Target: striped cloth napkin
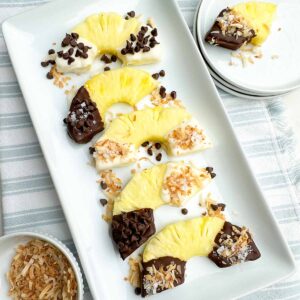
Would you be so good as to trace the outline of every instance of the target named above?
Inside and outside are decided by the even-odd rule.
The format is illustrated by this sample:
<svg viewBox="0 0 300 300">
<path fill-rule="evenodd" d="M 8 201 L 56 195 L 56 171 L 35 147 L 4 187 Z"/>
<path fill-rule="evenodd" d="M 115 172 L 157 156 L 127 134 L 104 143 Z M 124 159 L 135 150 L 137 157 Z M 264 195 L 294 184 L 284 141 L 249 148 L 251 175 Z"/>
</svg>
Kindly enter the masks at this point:
<svg viewBox="0 0 300 300">
<path fill-rule="evenodd" d="M 35 230 L 50 233 L 64 242 L 76 256 L 76 251 L 57 196 L 54 188 L 21 93 L 12 68 L 3 37 L 0 31 L 0 160 L 3 219 L 3 228 L 5 234 L 18 231 Z M 220 93 L 240 141 L 268 201 L 287 240 L 297 262 L 300 263 L 300 222 L 299 218 L 300 210 L 299 199 L 300 177 L 299 161 L 296 155 L 293 134 L 287 122 L 282 101 L 276 100 L 267 102 L 261 101 L 251 101 L 235 98 L 221 91 Z M 264 289 L 242 299 L 300 299 L 300 271 L 286 280 Z M 41 0 L 0 0 L 0 22 L 8 17 L 47 1 Z M 182 0 L 178 2 L 188 24 L 191 25 L 197 3 L 195 0 Z M 92 299 L 88 292 L 84 299 Z"/>
</svg>

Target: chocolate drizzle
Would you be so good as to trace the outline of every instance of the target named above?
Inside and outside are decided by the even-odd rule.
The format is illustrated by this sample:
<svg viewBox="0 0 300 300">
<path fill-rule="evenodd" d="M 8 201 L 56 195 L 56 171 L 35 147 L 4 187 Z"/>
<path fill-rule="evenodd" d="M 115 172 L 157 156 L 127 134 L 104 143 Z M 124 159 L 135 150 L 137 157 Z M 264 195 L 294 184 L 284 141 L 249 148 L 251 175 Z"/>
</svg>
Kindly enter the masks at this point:
<svg viewBox="0 0 300 300">
<path fill-rule="evenodd" d="M 213 45 L 217 45 L 231 50 L 236 50 L 240 48 L 244 43 L 247 43 L 251 41 L 251 40 L 255 35 L 255 34 L 254 30 L 251 30 L 250 35 L 246 37 L 244 36 L 235 36 L 227 33 L 223 34 L 220 26 L 218 20 L 216 20 L 211 29 L 207 34 L 205 38 L 205 41 Z M 218 18 L 223 17 L 224 14 L 230 12 L 229 8 L 222 10 L 218 16 Z"/>
<path fill-rule="evenodd" d="M 213 250 L 208 256 L 218 267 L 222 268 L 229 267 L 235 264 L 248 261 L 253 261 L 258 259 L 261 255 L 249 232 L 235 225 L 233 225 L 229 222 L 225 222 L 223 227 L 216 237 L 215 240 L 216 245 Z M 244 230 L 246 239 L 243 245 L 239 245 L 237 241 L 241 238 L 242 232 Z"/>
<path fill-rule="evenodd" d="M 90 98 L 88 91 L 82 86 L 74 97 L 72 101 L 68 115 L 64 120 L 67 125 L 68 133 L 71 138 L 77 143 L 81 144 L 89 142 L 93 137 L 96 134 L 100 132 L 104 129 L 104 124 L 102 120 L 96 105 Z"/>
<path fill-rule="evenodd" d="M 141 283 L 142 287 L 141 292 L 142 297 L 154 294 L 159 293 L 170 288 L 175 287 L 184 283 L 185 277 L 185 272 L 186 262 L 174 257 L 165 256 L 142 263 L 143 267 L 141 278 Z M 155 282 L 156 276 L 152 276 L 157 272 L 160 273 L 158 278 L 166 277 L 161 282 Z"/>
<path fill-rule="evenodd" d="M 112 223 L 112 235 L 113 239 L 117 245 L 122 259 L 124 259 L 128 256 L 143 244 L 151 236 L 155 233 L 155 227 L 153 214 L 153 210 L 149 208 L 143 208 L 145 209 L 136 210 L 129 212 L 113 216 Z"/>
</svg>

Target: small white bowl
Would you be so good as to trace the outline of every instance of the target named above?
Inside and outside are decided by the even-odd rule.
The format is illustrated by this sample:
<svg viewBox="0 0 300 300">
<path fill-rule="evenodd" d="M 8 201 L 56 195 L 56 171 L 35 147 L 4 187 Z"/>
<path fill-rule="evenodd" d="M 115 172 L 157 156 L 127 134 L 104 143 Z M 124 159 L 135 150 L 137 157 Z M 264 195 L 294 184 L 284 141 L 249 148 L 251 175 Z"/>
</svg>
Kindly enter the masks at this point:
<svg viewBox="0 0 300 300">
<path fill-rule="evenodd" d="M 69 249 L 61 242 L 55 238 L 49 235 L 35 232 L 19 232 L 3 236 L 0 239 L 0 300 L 11 300 L 12 298 L 8 296 L 9 285 L 7 279 L 6 275 L 9 270 L 12 259 L 16 252 L 17 247 L 21 244 L 24 244 L 33 239 L 39 239 L 47 242 L 53 245 L 63 253 L 70 263 L 74 271 L 78 287 L 77 295 L 78 294 L 77 300 L 83 300 L 84 288 L 82 274 L 79 266 L 75 258 Z"/>
</svg>

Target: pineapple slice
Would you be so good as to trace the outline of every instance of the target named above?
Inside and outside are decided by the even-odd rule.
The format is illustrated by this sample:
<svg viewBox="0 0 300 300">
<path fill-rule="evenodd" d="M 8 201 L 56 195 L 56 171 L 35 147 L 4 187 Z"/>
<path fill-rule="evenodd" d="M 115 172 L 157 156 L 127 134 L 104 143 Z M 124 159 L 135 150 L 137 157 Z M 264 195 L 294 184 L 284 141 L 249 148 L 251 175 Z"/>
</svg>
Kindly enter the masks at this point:
<svg viewBox="0 0 300 300">
<path fill-rule="evenodd" d="M 117 50 L 124 45 L 131 33 L 136 34 L 140 28 L 141 24 L 137 18 L 131 18 L 126 21 L 123 17 L 116 13 L 102 13 L 98 14 L 95 14 L 88 17 L 81 23 L 76 26 L 72 31 L 79 34 L 79 36 L 91 42 L 97 46 L 98 52 L 99 54 L 104 53 L 111 53 L 117 55 Z"/>
<path fill-rule="evenodd" d="M 249 25 L 250 27 L 254 29 L 256 36 L 252 38 L 251 43 L 255 45 L 261 45 L 266 40 L 270 33 L 273 20 L 274 19 L 277 7 L 276 4 L 264 2 L 248 2 L 246 3 L 241 3 L 236 5 L 232 7 L 232 11 L 239 15 L 243 16 L 243 17 Z"/>
<path fill-rule="evenodd" d="M 163 205 L 168 204 L 175 206 L 181 206 L 184 202 L 190 198 L 201 189 L 205 187 L 211 180 L 209 172 L 204 169 L 197 168 L 189 164 L 181 162 L 172 162 L 158 165 L 135 174 L 114 202 L 113 216 L 126 212 L 147 208 L 155 209 Z M 173 193 L 169 193 L 171 189 Z M 177 187 L 180 185 L 181 189 Z"/>
<path fill-rule="evenodd" d="M 148 72 L 127 67 L 125 68 L 109 71 L 99 74 L 87 81 L 84 86 L 91 98 L 97 105 L 97 107 L 103 120 L 106 112 L 112 104 L 121 103 L 126 103 L 133 106 L 144 97 L 152 92 L 157 87 L 157 83 Z"/>
<path fill-rule="evenodd" d="M 213 249 L 215 237 L 216 237 L 223 227 L 225 221 L 217 217 L 207 217 L 196 218 L 185 221 L 181 221 L 173 224 L 168 225 L 152 238 L 148 242 L 145 247 L 143 254 L 143 263 L 147 262 L 151 260 L 163 257 L 175 257 L 185 262 L 194 256 L 208 256 Z"/>
</svg>

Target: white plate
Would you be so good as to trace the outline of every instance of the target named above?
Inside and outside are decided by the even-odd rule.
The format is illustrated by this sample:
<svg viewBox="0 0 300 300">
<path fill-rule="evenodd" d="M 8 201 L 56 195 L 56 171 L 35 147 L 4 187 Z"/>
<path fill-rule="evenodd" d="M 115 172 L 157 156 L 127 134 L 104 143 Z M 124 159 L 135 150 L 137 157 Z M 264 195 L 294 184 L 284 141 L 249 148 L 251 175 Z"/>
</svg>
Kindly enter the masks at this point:
<svg viewBox="0 0 300 300">
<path fill-rule="evenodd" d="M 15 256 L 17 247 L 21 244 L 24 244 L 28 242 L 33 239 L 39 239 L 47 242 L 53 245 L 61 251 L 66 257 L 70 263 L 74 271 L 77 280 L 78 286 L 78 298 L 75 300 L 84 300 L 83 295 L 84 291 L 82 274 L 81 273 L 80 268 L 75 258 L 68 248 L 61 242 L 55 238 L 49 235 L 35 232 L 19 232 L 0 237 L 0 262 L 1 260 L 0 269 L 0 296 L 1 300 L 11 300 L 12 298 L 8 296 L 9 287 L 6 275 L 10 267 L 11 260 Z"/>
<path fill-rule="evenodd" d="M 202 57 L 205 62 L 210 74 L 212 77 L 216 86 L 225 91 L 235 96 L 251 100 L 271 100 L 275 98 L 277 98 L 281 96 L 286 95 L 286 93 L 274 95 L 263 95 L 251 93 L 232 85 L 226 81 L 224 80 L 216 73 L 214 71 L 207 62 L 204 56 L 202 54 Z M 199 6 L 200 6 L 202 1 L 201 1 L 196 12 L 194 20 L 193 33 L 194 38 L 198 46 L 198 48 L 200 52 L 201 55 L 202 53 L 201 48 L 200 48 L 198 36 L 197 31 L 197 25 L 196 27 L 198 16 Z"/>
<path fill-rule="evenodd" d="M 300 3 L 296 0 L 275 0 L 271 2 L 278 3 L 278 9 L 277 16 L 273 24 L 271 33 L 267 40 L 262 47 L 263 58 L 257 59 L 253 65 L 249 64 L 247 67 L 237 66 L 229 66 L 229 62 L 231 57 L 231 51 L 220 47 L 212 46 L 205 42 L 204 38 L 220 11 L 228 6 L 230 7 L 241 1 L 239 0 L 228 0 L 224 1 L 210 0 L 203 0 L 199 13 L 197 25 L 199 41 L 203 54 L 213 70 L 221 77 L 228 82 L 238 87 L 255 93 L 257 92 L 269 94 L 285 93 L 300 86 L 300 76 L 298 64 L 300 57 L 300 39 L 298 33 L 298 29 L 300 26 Z M 272 59 L 272 55 L 278 55 L 279 59 Z M 278 28 L 283 29 L 278 32 Z"/>
<path fill-rule="evenodd" d="M 290 252 L 266 203 L 241 149 L 207 69 L 175 2 L 171 0 L 102 0 L 64 0 L 50 3 L 12 18 L 3 24 L 3 30 L 13 65 L 37 134 L 79 254 L 94 299 L 109 300 L 140 299 L 134 293 L 132 288 L 123 279 L 128 273 L 128 264 L 121 260 L 110 238 L 107 224 L 101 218 L 103 209 L 99 204 L 99 198 L 103 197 L 95 182 L 98 177 L 94 169 L 87 164 L 89 158 L 88 149 L 89 145 L 76 145 L 68 138 L 62 121 L 68 111 L 63 91 L 54 88 L 51 82 L 45 78 L 45 70 L 40 67 L 40 61 L 53 42 L 58 40 L 75 24 L 88 15 L 100 11 L 115 11 L 123 13 L 132 9 L 147 16 L 154 16 L 163 42 L 165 56 L 161 64 L 143 67 L 152 73 L 165 68 L 167 75 L 162 81 L 168 90 L 176 90 L 179 96 L 195 116 L 206 127 L 215 147 L 201 154 L 195 154 L 190 157 L 199 164 L 206 165 L 205 161 L 214 166 L 218 175 L 215 181 L 228 207 L 228 212 L 237 211 L 239 215 L 232 215 L 231 222 L 249 226 L 255 235 L 255 240 L 262 253 L 262 258 L 256 262 L 244 264 L 224 270 L 218 268 L 206 258 L 194 258 L 188 262 L 186 284 L 152 297 L 150 299 L 230 299 L 246 294 L 270 284 L 287 276 L 294 271 L 295 266 Z M 182 216 L 178 208 L 162 207 L 155 212 L 156 222 L 158 229 L 170 222 L 200 214 L 197 197 L 187 205 L 190 213 L 186 216 Z M 122 169 L 128 180 L 131 167 Z M 212 185 L 213 190 L 217 190 L 216 185 Z"/>
</svg>

